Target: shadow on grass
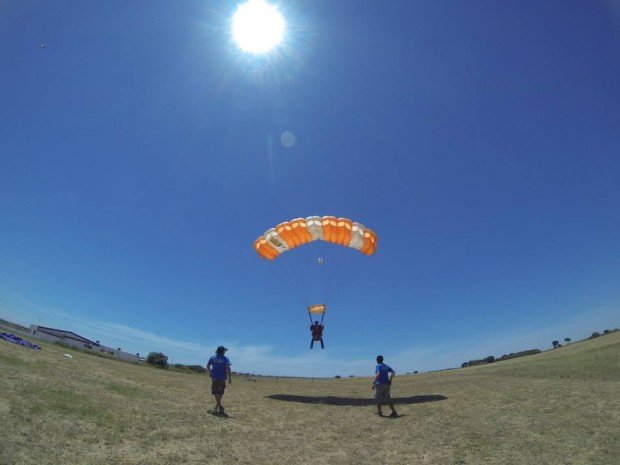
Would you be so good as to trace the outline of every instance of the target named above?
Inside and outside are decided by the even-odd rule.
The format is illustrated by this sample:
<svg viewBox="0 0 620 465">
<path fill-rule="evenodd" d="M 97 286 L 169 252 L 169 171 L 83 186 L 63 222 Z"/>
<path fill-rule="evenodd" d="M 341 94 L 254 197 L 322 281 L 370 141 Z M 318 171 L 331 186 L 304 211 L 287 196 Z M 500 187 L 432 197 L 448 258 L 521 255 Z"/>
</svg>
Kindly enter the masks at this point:
<svg viewBox="0 0 620 465">
<path fill-rule="evenodd" d="M 326 396 L 304 396 L 283 394 L 268 395 L 266 398 L 276 400 L 288 402 L 293 402 L 311 404 L 318 404 L 342 406 L 368 406 L 375 405 L 376 401 L 372 398 L 357 398 Z M 398 397 L 392 397 L 393 404 L 414 404 L 440 401 L 448 398 L 442 395 L 420 395 L 422 396 Z"/>
</svg>

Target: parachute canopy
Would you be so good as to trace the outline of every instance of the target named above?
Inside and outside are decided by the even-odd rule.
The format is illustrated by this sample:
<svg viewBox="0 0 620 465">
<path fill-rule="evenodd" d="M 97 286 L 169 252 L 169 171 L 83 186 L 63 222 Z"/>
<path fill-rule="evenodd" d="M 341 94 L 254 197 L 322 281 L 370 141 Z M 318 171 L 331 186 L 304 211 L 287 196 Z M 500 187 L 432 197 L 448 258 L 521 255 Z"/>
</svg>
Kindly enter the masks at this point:
<svg viewBox="0 0 620 465">
<path fill-rule="evenodd" d="M 272 261 L 282 253 L 313 241 L 320 240 L 349 247 L 357 250 L 366 255 L 371 255 L 375 253 L 378 240 L 375 232 L 361 224 L 346 218 L 339 218 L 332 216 L 312 216 L 305 218 L 298 218 L 280 224 L 273 228 L 268 229 L 262 236 L 258 237 L 254 243 L 254 247 L 259 256 Z"/>
<path fill-rule="evenodd" d="M 324 314 L 326 311 L 326 305 L 324 304 L 316 304 L 318 305 L 313 305 L 308 307 L 308 313 L 311 314 Z"/>
</svg>

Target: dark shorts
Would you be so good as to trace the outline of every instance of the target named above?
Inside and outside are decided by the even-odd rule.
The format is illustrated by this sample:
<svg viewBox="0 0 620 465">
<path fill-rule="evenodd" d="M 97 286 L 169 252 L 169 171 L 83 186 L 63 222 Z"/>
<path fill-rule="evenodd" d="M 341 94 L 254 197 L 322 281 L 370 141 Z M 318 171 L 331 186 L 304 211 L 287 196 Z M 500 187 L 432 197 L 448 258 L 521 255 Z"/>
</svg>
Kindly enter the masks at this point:
<svg viewBox="0 0 620 465">
<path fill-rule="evenodd" d="M 389 384 L 385 384 L 383 385 L 377 385 L 375 388 L 375 398 L 378 403 L 381 402 L 389 402 L 391 399 L 390 390 L 390 386 Z"/>
<path fill-rule="evenodd" d="M 213 380 L 212 383 L 212 394 L 215 395 L 223 395 L 225 390 L 226 385 L 226 381 L 224 380 Z"/>
</svg>

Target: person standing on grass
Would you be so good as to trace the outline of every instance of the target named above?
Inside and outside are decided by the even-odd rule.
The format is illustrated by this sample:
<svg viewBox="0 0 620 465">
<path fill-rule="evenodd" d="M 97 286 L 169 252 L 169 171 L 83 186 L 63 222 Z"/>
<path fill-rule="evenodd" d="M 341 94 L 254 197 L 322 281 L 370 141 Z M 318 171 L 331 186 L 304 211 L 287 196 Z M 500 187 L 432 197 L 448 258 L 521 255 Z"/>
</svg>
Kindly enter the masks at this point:
<svg viewBox="0 0 620 465">
<path fill-rule="evenodd" d="M 210 413 L 226 417 L 227 416 L 221 402 L 223 397 L 226 385 L 227 377 L 230 385 L 232 383 L 232 379 L 229 359 L 224 354 L 228 349 L 220 345 L 216 350 L 216 355 L 210 357 L 207 364 L 207 372 L 212 380 L 212 393 L 216 401 L 215 409 Z"/>
<path fill-rule="evenodd" d="M 382 409 L 382 404 L 387 404 L 391 410 L 390 417 L 394 418 L 398 416 L 391 399 L 390 390 L 392 380 L 395 375 L 395 371 L 388 365 L 383 363 L 384 359 L 382 355 L 378 355 L 376 359 L 377 364 L 375 370 L 376 375 L 372 383 L 372 389 L 375 390 L 375 398 L 377 403 L 378 413 L 379 416 L 383 416 Z M 388 377 L 388 372 L 391 375 Z"/>
</svg>

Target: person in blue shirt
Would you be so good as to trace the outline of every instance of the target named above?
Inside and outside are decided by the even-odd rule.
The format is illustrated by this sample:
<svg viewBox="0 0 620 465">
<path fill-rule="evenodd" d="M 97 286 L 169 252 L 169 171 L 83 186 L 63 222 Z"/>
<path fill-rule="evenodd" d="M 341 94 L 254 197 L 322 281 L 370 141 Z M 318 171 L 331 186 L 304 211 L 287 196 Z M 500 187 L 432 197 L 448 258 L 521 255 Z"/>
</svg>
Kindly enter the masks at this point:
<svg viewBox="0 0 620 465">
<path fill-rule="evenodd" d="M 216 403 L 215 409 L 211 412 L 212 414 L 226 417 L 227 415 L 221 402 L 223 397 L 226 385 L 227 377 L 230 385 L 232 383 L 232 379 L 229 359 L 224 354 L 228 349 L 220 345 L 216 350 L 216 355 L 210 357 L 207 364 L 207 372 L 212 380 L 212 393 L 215 397 Z"/>
<path fill-rule="evenodd" d="M 396 373 L 391 367 L 383 362 L 384 359 L 382 355 L 378 355 L 376 359 L 377 364 L 375 370 L 376 375 L 372 384 L 372 389 L 375 390 L 375 398 L 377 403 L 378 413 L 379 416 L 383 416 L 382 409 L 382 404 L 387 404 L 391 410 L 390 417 L 394 418 L 398 416 L 391 399 L 390 390 L 392 380 Z"/>
</svg>

